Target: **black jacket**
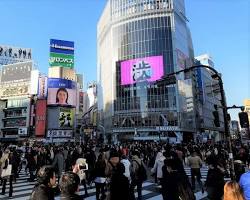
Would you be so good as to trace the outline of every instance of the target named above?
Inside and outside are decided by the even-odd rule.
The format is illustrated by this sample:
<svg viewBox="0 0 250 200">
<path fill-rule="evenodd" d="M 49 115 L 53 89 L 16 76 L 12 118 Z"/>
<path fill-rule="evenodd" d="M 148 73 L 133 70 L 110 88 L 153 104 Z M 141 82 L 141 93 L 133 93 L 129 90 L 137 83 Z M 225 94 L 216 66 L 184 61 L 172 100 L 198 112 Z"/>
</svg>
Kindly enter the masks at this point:
<svg viewBox="0 0 250 200">
<path fill-rule="evenodd" d="M 128 200 L 129 198 L 129 183 L 128 178 L 123 175 L 115 174 L 114 174 L 111 179 L 110 188 L 110 200 Z"/>
<path fill-rule="evenodd" d="M 53 188 L 51 188 L 45 185 L 41 184 L 42 185 L 37 185 L 34 189 L 31 195 L 31 196 L 30 200 L 54 200 L 54 192 Z"/>
<path fill-rule="evenodd" d="M 84 199 L 80 196 L 76 194 L 71 195 L 67 194 L 62 194 L 60 198 L 62 200 L 82 200 Z"/>
</svg>

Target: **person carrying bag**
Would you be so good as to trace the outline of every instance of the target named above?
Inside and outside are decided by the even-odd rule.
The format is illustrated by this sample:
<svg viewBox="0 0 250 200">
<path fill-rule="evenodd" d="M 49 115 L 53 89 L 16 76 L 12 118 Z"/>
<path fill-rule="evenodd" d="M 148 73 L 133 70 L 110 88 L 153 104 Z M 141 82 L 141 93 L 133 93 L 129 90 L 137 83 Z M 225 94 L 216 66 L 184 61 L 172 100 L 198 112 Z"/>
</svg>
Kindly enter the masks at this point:
<svg viewBox="0 0 250 200">
<path fill-rule="evenodd" d="M 7 181 L 9 179 L 10 184 L 9 191 L 9 197 L 12 197 L 13 191 L 13 187 L 12 183 L 13 179 L 12 170 L 12 153 L 8 153 L 8 156 L 4 163 L 2 163 L 2 166 L 1 177 L 3 180 L 3 184 L 2 191 L 1 195 L 5 195 L 5 193 Z"/>
</svg>

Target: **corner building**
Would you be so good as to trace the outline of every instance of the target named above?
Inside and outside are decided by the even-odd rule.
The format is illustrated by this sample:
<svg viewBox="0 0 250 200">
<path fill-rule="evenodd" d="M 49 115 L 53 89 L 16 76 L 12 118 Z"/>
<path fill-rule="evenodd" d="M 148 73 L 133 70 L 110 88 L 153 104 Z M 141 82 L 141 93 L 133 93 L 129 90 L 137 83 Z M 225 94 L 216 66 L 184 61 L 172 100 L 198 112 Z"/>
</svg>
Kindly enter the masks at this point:
<svg viewBox="0 0 250 200">
<path fill-rule="evenodd" d="M 177 141 L 181 141 L 186 139 L 192 137 L 196 130 L 195 125 L 192 84 L 186 80 L 184 75 L 178 75 L 167 81 L 159 81 L 162 76 L 185 68 L 192 65 L 193 57 L 193 50 L 191 36 L 186 23 L 184 0 L 108 0 L 98 23 L 97 32 L 97 47 L 98 59 L 97 68 L 98 90 L 98 103 L 99 125 L 104 126 L 105 130 L 106 139 L 113 141 L 130 139 L 147 140 L 167 139 L 167 137 L 172 137 Z M 139 79 L 126 84 L 122 83 L 122 79 L 128 75 L 121 66 L 127 61 L 138 61 L 137 65 L 144 64 L 148 58 L 159 58 L 163 62 L 158 67 L 162 72 L 153 80 L 146 79 L 142 81 Z M 147 76 L 157 73 L 156 72 L 145 72 Z"/>
</svg>

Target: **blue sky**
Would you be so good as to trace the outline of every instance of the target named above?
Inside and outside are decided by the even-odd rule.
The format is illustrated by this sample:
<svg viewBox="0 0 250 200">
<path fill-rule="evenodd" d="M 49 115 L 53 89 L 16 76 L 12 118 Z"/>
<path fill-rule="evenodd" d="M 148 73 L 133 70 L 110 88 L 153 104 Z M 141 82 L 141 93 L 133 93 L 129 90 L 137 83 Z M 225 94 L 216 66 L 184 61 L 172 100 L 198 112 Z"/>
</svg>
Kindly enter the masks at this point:
<svg viewBox="0 0 250 200">
<path fill-rule="evenodd" d="M 96 25 L 105 4 L 106 0 L 0 0 L 0 18 L 1 22 L 0 35 L 0 44 L 11 45 L 21 47 L 33 48 L 33 57 L 38 64 L 40 70 L 45 73 L 48 73 L 49 45 L 49 39 L 54 38 L 73 41 L 75 42 L 75 67 L 78 72 L 84 74 L 85 78 L 85 83 L 96 79 Z M 191 30 L 195 54 L 209 53 L 213 58 L 217 70 L 222 73 L 227 100 L 228 105 L 242 105 L 243 99 L 250 98 L 250 39 L 249 0 L 186 0 L 186 15 L 189 20 L 188 24 Z M 232 114 L 232 118 L 236 118 L 238 110 Z"/>
</svg>

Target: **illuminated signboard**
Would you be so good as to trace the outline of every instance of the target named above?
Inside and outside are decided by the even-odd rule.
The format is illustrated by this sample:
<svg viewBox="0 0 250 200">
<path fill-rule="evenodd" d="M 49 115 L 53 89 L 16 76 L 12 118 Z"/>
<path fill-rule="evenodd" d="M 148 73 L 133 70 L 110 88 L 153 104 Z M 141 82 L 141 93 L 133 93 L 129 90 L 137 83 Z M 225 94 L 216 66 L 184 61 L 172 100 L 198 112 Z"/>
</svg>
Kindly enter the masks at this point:
<svg viewBox="0 0 250 200">
<path fill-rule="evenodd" d="M 161 79 L 164 73 L 163 68 L 163 57 L 161 56 L 153 56 L 151 57 L 139 58 L 125 61 L 121 62 L 121 85 L 127 85 L 136 83 L 141 82 L 153 82 L 157 80 Z"/>
</svg>

